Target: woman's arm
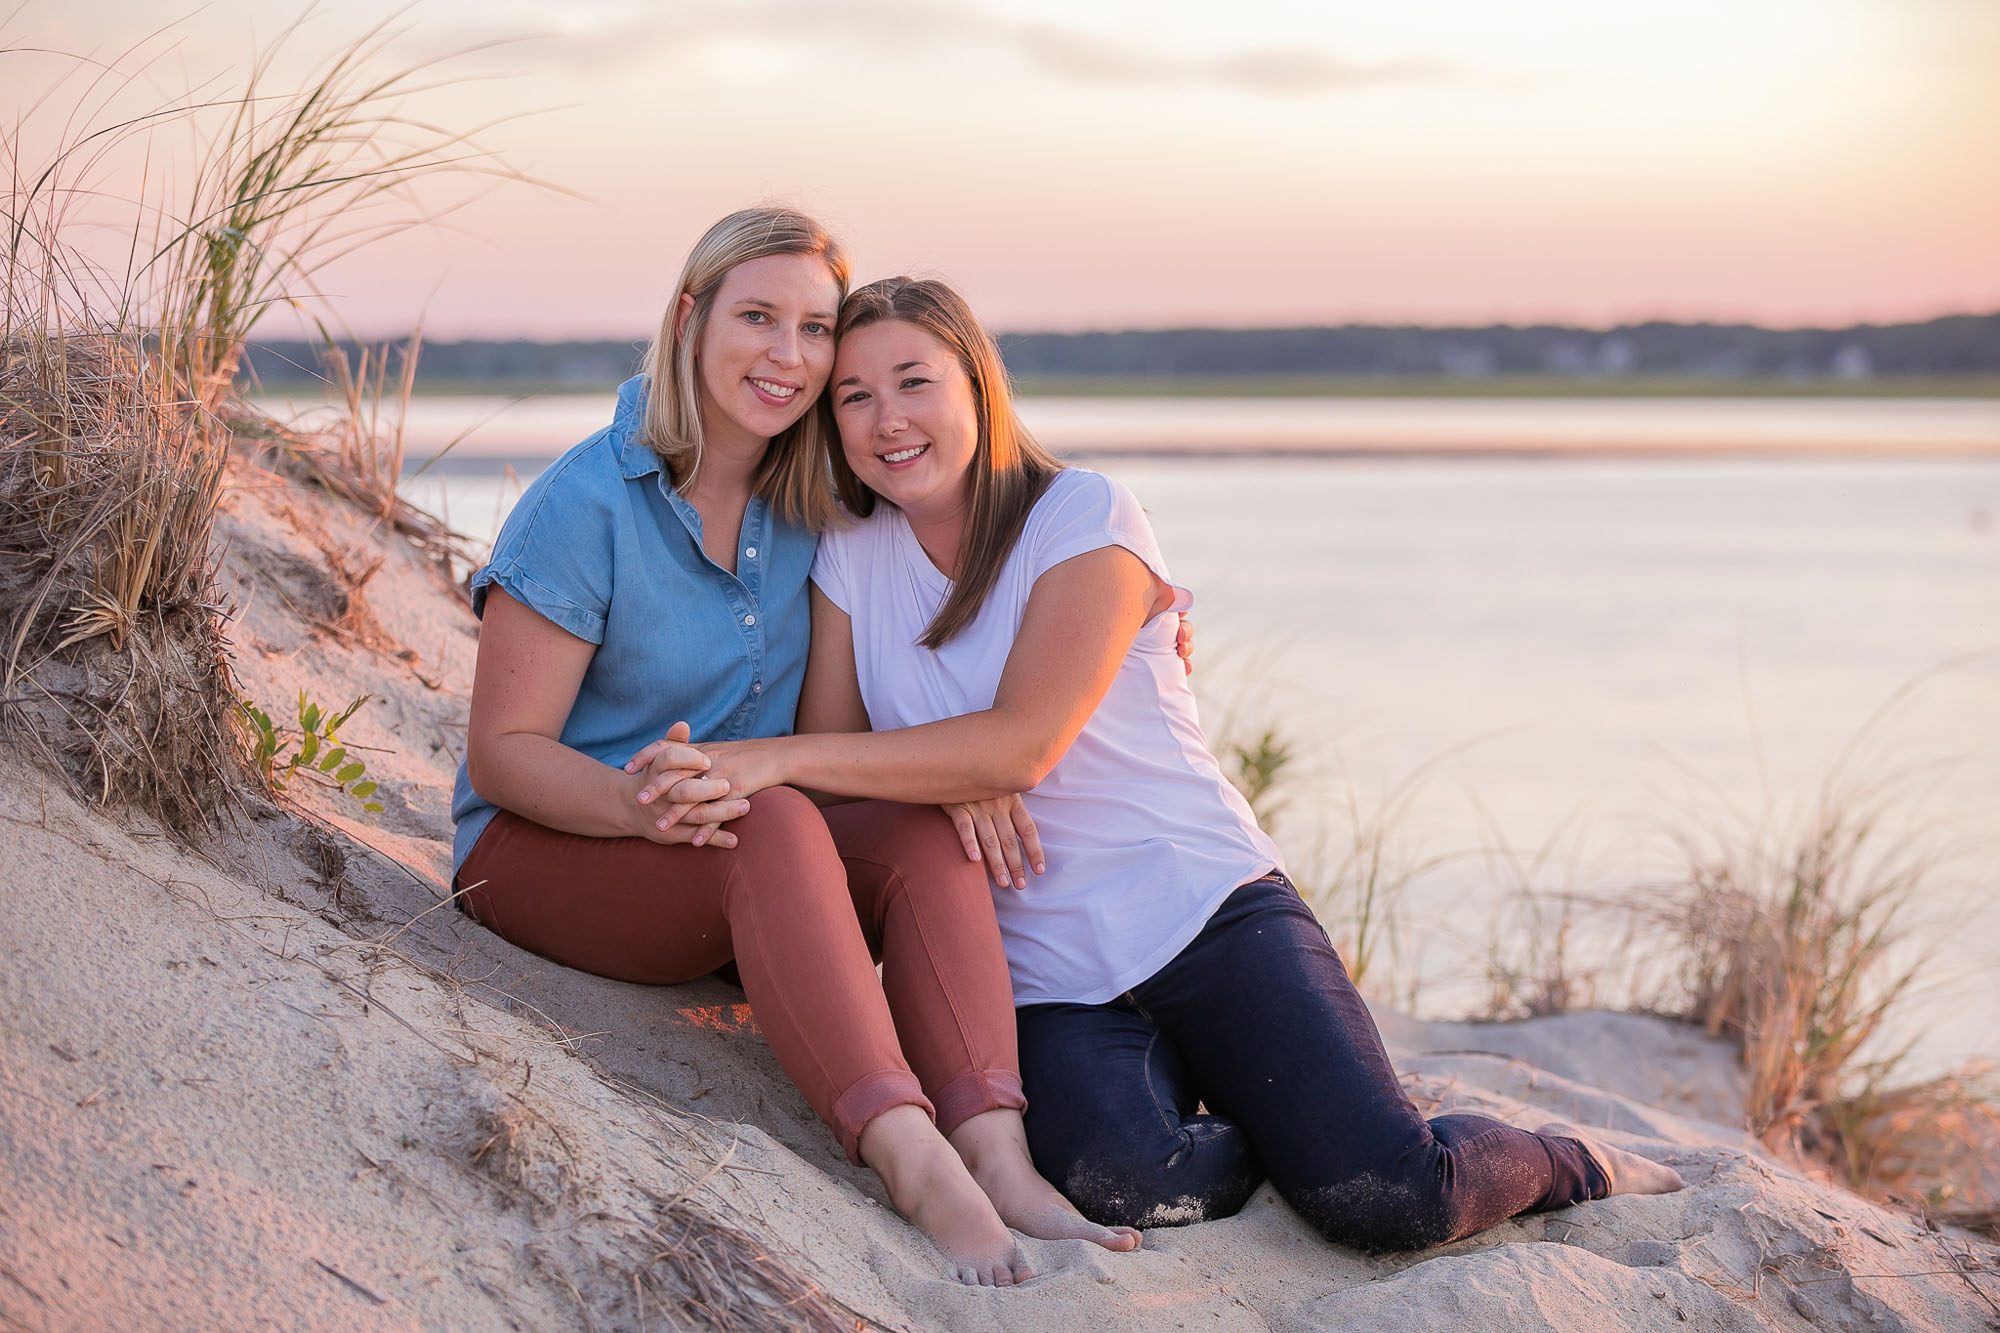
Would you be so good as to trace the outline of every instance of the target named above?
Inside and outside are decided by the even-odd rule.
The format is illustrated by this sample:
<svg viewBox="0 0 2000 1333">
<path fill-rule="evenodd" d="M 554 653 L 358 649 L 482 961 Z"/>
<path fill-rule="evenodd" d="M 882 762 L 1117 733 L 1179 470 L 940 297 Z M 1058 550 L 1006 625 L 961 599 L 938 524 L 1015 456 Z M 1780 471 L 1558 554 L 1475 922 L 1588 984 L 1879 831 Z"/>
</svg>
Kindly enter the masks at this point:
<svg viewBox="0 0 2000 1333">
<path fill-rule="evenodd" d="M 487 591 L 468 726 L 467 773 L 474 791 L 495 805 L 559 831 L 592 836 L 642 836 L 665 842 L 690 842 L 701 825 L 737 817 L 747 807 L 741 799 L 725 799 L 728 783 L 716 777 L 683 782 L 673 793 L 682 804 L 662 806 L 636 800 L 649 779 L 625 773 L 561 743 L 559 739 L 595 647 L 562 629 L 494 586 Z M 663 789 L 708 766 L 705 757 L 684 743 L 661 747 Z M 734 835 L 724 830 L 703 840 L 718 846 L 734 846 Z"/>
<path fill-rule="evenodd" d="M 859 685 L 853 650 L 851 617 L 814 584 L 809 586 L 811 602 L 811 635 L 808 661 L 795 727 L 797 733 L 849 733 L 870 731 L 870 723 Z"/>
<path fill-rule="evenodd" d="M 715 761 L 710 776 L 726 776 L 737 795 L 784 783 L 859 797 L 919 803 L 976 801 L 1027 791 L 1036 786 L 1067 750 L 1104 697 L 1142 625 L 1171 602 L 1171 592 L 1135 554 L 1111 545 L 1063 561 L 1036 580 L 991 708 L 915 727 L 867 734 L 809 735 L 703 746 Z M 655 779 L 662 791 L 670 778 Z"/>
<path fill-rule="evenodd" d="M 813 584 L 811 651 L 795 730 L 798 734 L 867 732 L 871 729 L 854 659 L 851 617 Z M 1028 868 L 1040 874 L 1046 867 L 1036 825 L 1016 793 L 988 801 L 942 803 L 944 811 L 952 821 L 970 861 L 984 861 L 997 886 L 1023 888 Z M 852 798 L 827 794 L 825 799 L 835 802 Z"/>
</svg>

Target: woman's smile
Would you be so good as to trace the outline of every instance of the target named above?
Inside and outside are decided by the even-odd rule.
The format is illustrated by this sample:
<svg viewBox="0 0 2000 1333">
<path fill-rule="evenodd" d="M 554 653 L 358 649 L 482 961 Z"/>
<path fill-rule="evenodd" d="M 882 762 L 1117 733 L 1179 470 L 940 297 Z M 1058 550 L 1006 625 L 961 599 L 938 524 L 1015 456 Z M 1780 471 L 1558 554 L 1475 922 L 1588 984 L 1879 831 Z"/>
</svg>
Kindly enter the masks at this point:
<svg viewBox="0 0 2000 1333">
<path fill-rule="evenodd" d="M 929 451 L 931 445 L 924 443 L 877 455 L 882 462 L 893 470 L 902 468 L 912 463 Z"/>
</svg>

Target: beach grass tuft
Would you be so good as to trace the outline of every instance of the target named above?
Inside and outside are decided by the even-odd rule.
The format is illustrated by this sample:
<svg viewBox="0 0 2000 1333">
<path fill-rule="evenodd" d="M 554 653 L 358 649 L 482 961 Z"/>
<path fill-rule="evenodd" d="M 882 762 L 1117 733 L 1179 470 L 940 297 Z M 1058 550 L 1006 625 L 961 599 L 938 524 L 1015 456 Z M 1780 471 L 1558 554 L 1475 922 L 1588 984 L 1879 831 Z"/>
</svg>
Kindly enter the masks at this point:
<svg viewBox="0 0 2000 1333">
<path fill-rule="evenodd" d="M 251 424 L 234 384 L 246 337 L 273 306 L 311 297 L 313 269 L 424 213 L 410 189 L 441 172 L 510 178 L 463 134 L 438 130 L 401 110 L 422 87 L 427 65 L 380 71 L 396 28 L 380 24 L 313 67 L 294 92 L 272 92 L 273 69 L 303 18 L 266 45 L 235 95 L 145 101 L 158 55 L 139 48 L 107 64 L 80 57 L 63 64 L 23 118 L 0 130 L 6 293 L 0 320 L 0 610 L 0 711 L 96 801 L 133 801 L 177 833 L 191 834 L 229 806 L 247 771 L 229 721 L 235 708 L 210 544 L 236 427 Z M 393 493 L 402 440 L 359 440 L 367 367 L 349 375 L 350 429 L 331 445 L 297 449 L 330 488 L 450 557 L 453 542 L 442 524 L 417 518 Z M 170 129 L 195 140 L 189 185 L 171 206 L 159 157 Z M 101 181 L 121 162 L 139 178 L 124 197 Z"/>
<path fill-rule="evenodd" d="M 129 330 L 62 331 L 11 321 L 0 357 L 0 632 L 5 638 L 0 667 L 0 718 L 97 801 L 131 800 L 177 833 L 204 827 L 231 804 L 241 766 L 229 719 L 234 703 L 208 542 L 222 483 L 224 446 L 180 387 L 160 377 L 143 341 Z"/>
<path fill-rule="evenodd" d="M 1798 1161 L 1817 1164 L 1854 1189 L 1877 1198 L 1920 1196 L 1941 1205 L 1976 1184 L 1976 1163 L 1999 1141 L 1994 1084 L 1989 1072 L 1970 1067 L 1936 1077 L 1912 1078 L 1908 1043 L 1894 1035 L 1925 987 L 1936 981 L 1929 948 L 1938 927 L 1925 925 L 1920 914 L 1953 854 L 1931 831 L 1902 822 L 1906 782 L 1846 783 L 1835 772 L 1806 818 L 1788 834 L 1708 832 L 1683 838 L 1684 878 L 1672 891 L 1634 896 L 1634 910 L 1657 929 L 1650 937 L 1676 964 L 1662 1006 L 1739 1045 L 1747 1080 L 1746 1124 L 1767 1146 Z"/>
</svg>

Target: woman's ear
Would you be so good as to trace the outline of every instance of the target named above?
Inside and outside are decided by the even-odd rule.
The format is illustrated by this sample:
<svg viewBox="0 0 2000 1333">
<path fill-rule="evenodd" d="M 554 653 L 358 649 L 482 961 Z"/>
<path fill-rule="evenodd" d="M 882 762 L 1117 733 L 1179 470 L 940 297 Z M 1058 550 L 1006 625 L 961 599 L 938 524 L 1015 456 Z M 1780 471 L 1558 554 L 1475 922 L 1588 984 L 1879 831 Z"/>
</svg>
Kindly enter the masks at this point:
<svg viewBox="0 0 2000 1333">
<path fill-rule="evenodd" d="M 687 325 L 692 316 L 695 306 L 695 300 L 691 293 L 684 292 L 678 297 L 675 330 L 677 338 L 684 337 Z"/>
</svg>

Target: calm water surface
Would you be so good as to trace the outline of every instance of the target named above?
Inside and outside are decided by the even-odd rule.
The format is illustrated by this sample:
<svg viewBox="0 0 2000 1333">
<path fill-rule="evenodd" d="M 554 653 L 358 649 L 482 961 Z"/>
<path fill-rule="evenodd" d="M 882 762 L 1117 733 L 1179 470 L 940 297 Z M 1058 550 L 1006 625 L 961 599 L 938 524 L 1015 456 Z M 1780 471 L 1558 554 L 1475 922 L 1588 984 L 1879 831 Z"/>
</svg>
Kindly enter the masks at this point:
<svg viewBox="0 0 2000 1333">
<path fill-rule="evenodd" d="M 1354 839 L 1349 799 L 1366 827 L 1410 784 L 1387 847 L 1391 868 L 1424 868 L 1402 897 L 1399 936 L 1377 990 L 1423 985 L 1422 1008 L 1461 1012 L 1484 1001 L 1489 950 L 1522 951 L 1532 938 L 1513 886 L 1585 893 L 1642 882 L 1672 864 L 1673 837 L 1704 827 L 1785 827 L 1803 817 L 1843 748 L 1900 689 L 1906 693 L 1846 767 L 1855 783 L 1879 784 L 1915 764 L 1900 817 L 1940 828 L 1958 844 L 1913 922 L 1941 941 L 1935 995 L 1911 1031 L 1927 1067 L 2000 1052 L 2000 846 L 2000 404 L 1891 402 L 1258 402 L 1039 399 L 1025 405 L 1042 436 L 1128 483 L 1149 508 L 1172 570 L 1195 591 L 1200 687 L 1211 734 L 1249 735 L 1274 726 L 1299 753 L 1274 827 L 1302 883 L 1319 879 Z M 501 407 L 458 457 L 409 484 L 412 497 L 487 538 L 537 464 L 601 423 L 604 398 L 521 405 L 432 399 L 412 422 L 414 458 Z M 1598 450 L 1687 456 L 1228 457 L 1227 447 L 1512 450 L 1538 439 Z M 1762 458 L 1691 456 L 1705 442 L 1755 442 Z M 1162 439 L 1199 457 L 1138 456 L 1119 445 Z M 1926 459 L 1839 456 L 1894 446 L 1926 450 Z M 1584 922 L 1577 953 L 1598 943 Z"/>
</svg>

